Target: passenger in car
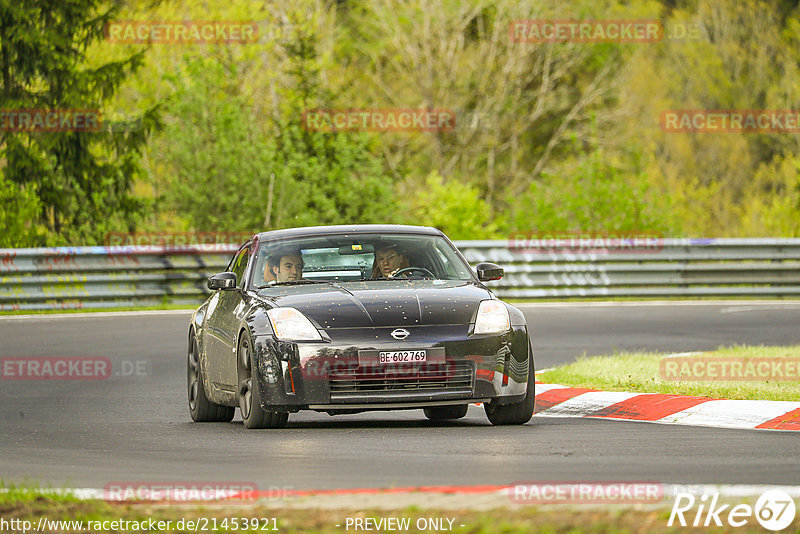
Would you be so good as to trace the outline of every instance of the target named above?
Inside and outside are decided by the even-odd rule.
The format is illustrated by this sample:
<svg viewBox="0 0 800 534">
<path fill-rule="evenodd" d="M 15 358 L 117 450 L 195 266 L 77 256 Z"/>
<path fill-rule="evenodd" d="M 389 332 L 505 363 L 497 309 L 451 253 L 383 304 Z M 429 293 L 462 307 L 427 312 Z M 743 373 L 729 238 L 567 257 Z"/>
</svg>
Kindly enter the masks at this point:
<svg viewBox="0 0 800 534">
<path fill-rule="evenodd" d="M 372 273 L 372 278 L 378 278 L 391 277 L 399 270 L 410 266 L 408 258 L 404 251 L 396 245 L 390 245 L 376 249 Z"/>
</svg>

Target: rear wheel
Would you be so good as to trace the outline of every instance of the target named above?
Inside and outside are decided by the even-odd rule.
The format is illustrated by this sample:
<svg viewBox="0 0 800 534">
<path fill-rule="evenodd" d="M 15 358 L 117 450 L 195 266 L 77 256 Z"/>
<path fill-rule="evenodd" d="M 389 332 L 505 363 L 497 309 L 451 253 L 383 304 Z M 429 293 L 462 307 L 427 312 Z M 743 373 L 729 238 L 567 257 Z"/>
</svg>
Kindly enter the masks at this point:
<svg viewBox="0 0 800 534">
<path fill-rule="evenodd" d="M 252 342 L 248 333 L 244 333 L 239 342 L 238 361 L 240 381 L 239 390 L 239 404 L 244 426 L 249 429 L 282 428 L 288 424 L 288 413 L 263 410 L 260 401 L 261 396 L 258 378 L 253 376 L 254 363 Z"/>
<path fill-rule="evenodd" d="M 199 358 L 199 352 L 196 338 L 193 330 L 189 337 L 189 344 L 187 366 L 187 382 L 190 414 L 194 422 L 228 422 L 232 420 L 235 411 L 234 407 L 223 406 L 212 402 L 207 398 L 203 383 L 202 371 Z"/>
<path fill-rule="evenodd" d="M 529 341 L 529 369 L 526 395 L 523 401 L 515 403 L 493 406 L 490 404 L 484 404 L 487 417 L 493 425 L 521 425 L 527 423 L 532 417 L 534 411 L 535 397 L 535 383 L 533 351 Z"/>
<path fill-rule="evenodd" d="M 457 405 L 440 407 L 426 408 L 424 409 L 424 413 L 427 418 L 432 421 L 451 420 L 463 418 L 467 413 L 468 409 L 468 405 L 464 404 L 462 405 Z"/>
</svg>

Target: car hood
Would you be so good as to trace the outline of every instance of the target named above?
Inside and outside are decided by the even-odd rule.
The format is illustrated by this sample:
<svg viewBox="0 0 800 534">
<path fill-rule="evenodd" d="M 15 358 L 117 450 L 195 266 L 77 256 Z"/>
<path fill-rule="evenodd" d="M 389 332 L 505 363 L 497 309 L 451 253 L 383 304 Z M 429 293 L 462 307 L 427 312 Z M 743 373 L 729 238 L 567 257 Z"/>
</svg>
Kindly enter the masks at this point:
<svg viewBox="0 0 800 534">
<path fill-rule="evenodd" d="M 347 328 L 371 326 L 404 326 L 466 324 L 473 320 L 479 301 L 491 298 L 489 291 L 471 282 L 455 280 L 383 280 L 376 281 L 270 287 L 260 291 L 259 295 L 277 306 L 296 308 L 323 328 Z"/>
</svg>

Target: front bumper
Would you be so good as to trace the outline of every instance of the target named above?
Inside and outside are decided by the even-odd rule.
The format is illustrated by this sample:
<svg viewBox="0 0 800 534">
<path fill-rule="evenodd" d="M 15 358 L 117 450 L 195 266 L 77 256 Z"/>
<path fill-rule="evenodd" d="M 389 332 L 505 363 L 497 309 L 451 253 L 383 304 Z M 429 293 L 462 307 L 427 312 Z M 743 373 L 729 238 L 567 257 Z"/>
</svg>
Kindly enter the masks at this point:
<svg viewBox="0 0 800 534">
<path fill-rule="evenodd" d="M 357 329 L 327 329 L 330 342 L 297 343 L 278 341 L 271 335 L 255 337 L 256 377 L 259 381 L 262 407 L 266 410 L 291 411 L 310 409 L 334 413 L 439 406 L 477 402 L 507 403 L 520 401 L 525 397 L 529 369 L 527 328 L 515 325 L 508 333 L 491 336 L 465 336 L 463 324 L 437 326 L 403 327 L 411 333 L 404 341 L 394 340 L 389 334 L 395 327 L 381 327 Z M 382 350 L 416 350 L 425 349 L 436 361 L 423 364 L 379 364 L 371 358 Z"/>
</svg>

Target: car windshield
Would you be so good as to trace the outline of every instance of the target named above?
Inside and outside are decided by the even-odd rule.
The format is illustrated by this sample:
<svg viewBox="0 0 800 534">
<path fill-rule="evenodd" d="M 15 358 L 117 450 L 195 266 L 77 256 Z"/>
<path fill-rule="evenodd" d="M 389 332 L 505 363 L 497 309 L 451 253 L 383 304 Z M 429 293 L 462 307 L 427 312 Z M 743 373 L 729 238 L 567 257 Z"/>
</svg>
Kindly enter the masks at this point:
<svg viewBox="0 0 800 534">
<path fill-rule="evenodd" d="M 441 236 L 410 234 L 379 235 L 375 234 L 345 234 L 277 240 L 261 243 L 256 254 L 251 284 L 258 287 L 280 284 L 292 284 L 315 282 L 348 282 L 370 280 L 414 279 L 459 280 L 475 280 L 470 267 L 457 253 L 449 242 Z"/>
</svg>

